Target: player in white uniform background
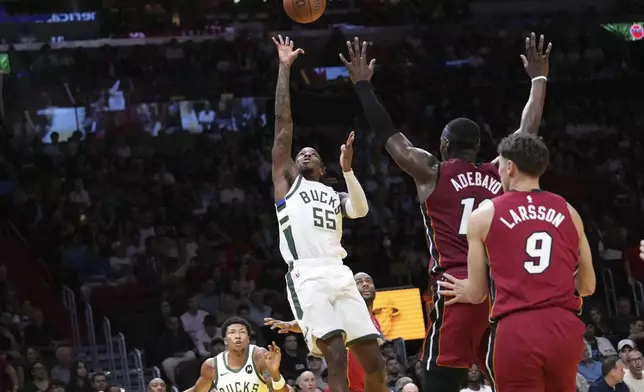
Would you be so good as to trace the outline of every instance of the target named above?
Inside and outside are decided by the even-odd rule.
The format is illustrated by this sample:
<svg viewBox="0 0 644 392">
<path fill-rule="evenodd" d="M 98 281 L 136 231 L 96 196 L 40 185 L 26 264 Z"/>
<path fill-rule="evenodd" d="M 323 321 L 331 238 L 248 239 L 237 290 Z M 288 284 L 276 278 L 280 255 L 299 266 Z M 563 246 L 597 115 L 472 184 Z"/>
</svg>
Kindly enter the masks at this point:
<svg viewBox="0 0 644 392">
<path fill-rule="evenodd" d="M 289 85 L 291 64 L 303 52 L 302 48 L 295 50 L 293 42 L 278 35 L 279 41 L 273 38 L 280 60 L 275 103 L 275 132 L 272 153 L 272 175 L 280 239 L 280 251 L 289 268 L 286 277 L 288 298 L 294 315 L 312 354 L 325 357 L 328 365 L 329 389 L 334 392 L 348 392 L 346 346 L 354 352 L 366 374 L 365 385 L 367 392 L 388 392 L 384 372 L 384 364 L 379 347 L 380 335 L 373 324 L 368 309 L 356 286 L 352 271 L 341 261 L 347 254 L 341 244 L 343 217 L 356 219 L 368 214 L 368 205 L 365 194 L 351 168 L 353 152 L 352 145 L 355 136 L 352 132 L 341 149 L 340 161 L 348 193 L 340 193 L 321 183 L 325 168 L 317 151 L 309 147 L 304 148 L 292 159 L 293 122 L 291 115 Z"/>
<path fill-rule="evenodd" d="M 272 382 L 272 392 L 288 392 L 288 388 L 284 379 L 279 372 L 281 357 L 280 348 L 273 342 L 267 349 L 250 344 L 251 326 L 243 319 L 236 316 L 225 321 L 222 326 L 222 331 L 227 349 L 215 357 L 207 359 L 202 365 L 200 377 L 193 387 L 183 392 L 207 392 L 211 390 L 215 392 L 269 392 L 267 383 Z"/>
</svg>

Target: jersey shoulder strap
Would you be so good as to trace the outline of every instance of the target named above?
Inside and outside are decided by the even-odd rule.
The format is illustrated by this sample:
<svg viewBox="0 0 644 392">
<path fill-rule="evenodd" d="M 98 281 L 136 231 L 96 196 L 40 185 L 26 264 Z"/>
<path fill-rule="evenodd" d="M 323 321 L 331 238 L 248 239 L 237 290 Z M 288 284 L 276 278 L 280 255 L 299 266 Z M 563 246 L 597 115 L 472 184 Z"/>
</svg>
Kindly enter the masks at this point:
<svg viewBox="0 0 644 392">
<path fill-rule="evenodd" d="M 266 383 L 265 379 L 263 375 L 260 371 L 259 366 L 255 359 L 255 352 L 258 347 L 259 346 L 254 345 L 250 345 L 249 348 L 250 353 L 249 354 L 248 364 L 252 365 L 253 370 L 260 381 L 265 384 Z"/>
</svg>

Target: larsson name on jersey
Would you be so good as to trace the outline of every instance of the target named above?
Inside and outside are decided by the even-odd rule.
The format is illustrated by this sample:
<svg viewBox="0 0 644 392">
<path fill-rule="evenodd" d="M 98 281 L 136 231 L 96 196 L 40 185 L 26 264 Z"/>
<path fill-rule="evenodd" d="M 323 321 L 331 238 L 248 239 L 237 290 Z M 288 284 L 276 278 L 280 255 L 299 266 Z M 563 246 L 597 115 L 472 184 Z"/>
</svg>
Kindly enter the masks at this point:
<svg viewBox="0 0 644 392">
<path fill-rule="evenodd" d="M 526 206 L 519 206 L 514 209 L 509 209 L 509 217 L 499 217 L 500 221 L 506 225 L 510 229 L 514 228 L 519 223 L 530 220 L 538 220 L 547 222 L 558 228 L 565 219 L 565 215 L 551 208 L 547 208 L 543 206 L 528 205 Z"/>
<path fill-rule="evenodd" d="M 236 382 L 225 385 L 223 387 L 219 387 L 215 389 L 211 390 L 211 392 L 217 391 L 218 392 L 258 392 L 260 385 L 256 382 L 249 382 L 246 381 L 242 382 Z"/>
<path fill-rule="evenodd" d="M 299 192 L 299 195 L 304 203 L 307 204 L 313 201 L 325 204 L 330 206 L 336 215 L 340 213 L 341 209 L 339 198 L 335 192 L 327 192 L 315 189 L 310 189 L 308 190 Z"/>
<path fill-rule="evenodd" d="M 459 174 L 454 178 L 451 178 L 450 180 L 455 190 L 458 191 L 471 186 L 483 187 L 492 193 L 498 195 L 502 187 L 502 184 L 494 178 L 486 174 L 479 172 L 469 172 L 465 173 Z"/>
</svg>

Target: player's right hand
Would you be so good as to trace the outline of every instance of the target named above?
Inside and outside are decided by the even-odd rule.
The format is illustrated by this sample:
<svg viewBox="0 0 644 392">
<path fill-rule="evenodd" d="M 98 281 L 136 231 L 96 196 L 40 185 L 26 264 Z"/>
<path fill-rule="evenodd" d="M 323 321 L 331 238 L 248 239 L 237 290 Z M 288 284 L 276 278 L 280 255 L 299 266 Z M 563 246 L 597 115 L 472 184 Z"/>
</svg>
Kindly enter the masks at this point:
<svg viewBox="0 0 644 392">
<path fill-rule="evenodd" d="M 272 330 L 277 329 L 278 334 L 295 333 L 303 333 L 299 326 L 296 320 L 286 322 L 286 321 L 279 320 L 271 318 L 264 318 L 264 326 L 270 326 Z"/>
<path fill-rule="evenodd" d="M 301 54 L 305 54 L 304 49 L 294 49 L 294 42 L 287 36 L 285 40 L 281 35 L 278 35 L 278 39 L 271 37 L 277 49 L 278 53 L 279 60 L 281 65 L 291 66 L 297 57 Z"/>
<path fill-rule="evenodd" d="M 544 35 L 541 35 L 537 45 L 537 39 L 534 31 L 529 38 L 528 36 L 525 41 L 526 54 L 520 56 L 525 70 L 531 79 L 542 76 L 547 78 L 549 71 L 549 57 L 552 47 L 552 43 L 548 43 L 544 54 L 544 49 L 545 39 Z"/>
<path fill-rule="evenodd" d="M 360 81 L 369 81 L 373 74 L 376 60 L 374 59 L 367 63 L 367 48 L 369 44 L 365 41 L 361 45 L 359 39 L 355 36 L 353 44 L 349 41 L 346 42 L 348 50 L 349 62 L 340 52 L 339 57 L 347 69 L 351 80 L 354 84 Z"/>
<path fill-rule="evenodd" d="M 644 241 L 643 239 L 640 243 L 640 249 L 639 247 L 640 253 L 640 257 L 643 262 L 644 260 Z"/>
</svg>

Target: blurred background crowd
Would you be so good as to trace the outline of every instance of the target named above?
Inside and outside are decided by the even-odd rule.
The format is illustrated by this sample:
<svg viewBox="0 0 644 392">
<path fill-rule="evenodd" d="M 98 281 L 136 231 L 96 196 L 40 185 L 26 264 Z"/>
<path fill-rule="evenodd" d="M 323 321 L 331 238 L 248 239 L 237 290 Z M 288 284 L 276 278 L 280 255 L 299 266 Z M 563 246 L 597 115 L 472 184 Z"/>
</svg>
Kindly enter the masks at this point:
<svg viewBox="0 0 644 392">
<path fill-rule="evenodd" d="M 279 1 L 203 1 L 198 3 L 121 1 L 37 4 L 21 0 L 0 11 L 0 115 L 0 206 L 3 220 L 0 229 L 0 392 L 140 390 L 156 375 L 180 390 L 193 384 L 203 360 L 224 350 L 219 325 L 234 314 L 249 320 L 254 329 L 253 339 L 261 346 L 274 338 L 283 348 L 282 371 L 288 382 L 303 392 L 325 390 L 325 362 L 309 356 L 299 335 L 277 336 L 263 326 L 263 318 L 291 319 L 283 277 L 287 267 L 278 252 L 270 174 L 276 58 L 270 37 L 280 30 L 308 52 L 295 65 L 291 77 L 296 147 L 313 146 L 322 154 L 330 176 L 340 178 L 339 147 L 350 130 L 357 132 L 354 167 L 371 203 L 368 217 L 345 223 L 344 240 L 350 268 L 372 274 L 378 288 L 427 287 L 428 254 L 412 182 L 374 142 L 337 55 L 354 35 L 370 41 L 379 65 L 373 83 L 399 128 L 415 143 L 437 154 L 440 131 L 452 117 L 467 116 L 478 122 L 484 134 L 480 160 L 493 159 L 497 141 L 517 128 L 530 85 L 518 59 L 529 31 L 543 32 L 554 45 L 546 106 L 540 132 L 551 149 L 551 166 L 543 179 L 543 188 L 562 194 L 581 212 L 593 253 L 600 289 L 585 304 L 587 355 L 580 365 L 580 392 L 602 376 L 601 361 L 619 352 L 632 373 L 642 375 L 642 355 L 630 350 L 644 346 L 644 266 L 637 258 L 637 241 L 644 237 L 644 143 L 643 80 L 642 5 L 639 1 L 603 2 L 563 2 L 463 1 L 329 0 L 329 12 L 313 25 L 293 26 L 284 18 Z M 410 392 L 420 383 L 419 341 L 391 335 L 383 347 L 391 390 Z M 464 388 L 477 390 L 483 379 L 474 367 Z"/>
</svg>

